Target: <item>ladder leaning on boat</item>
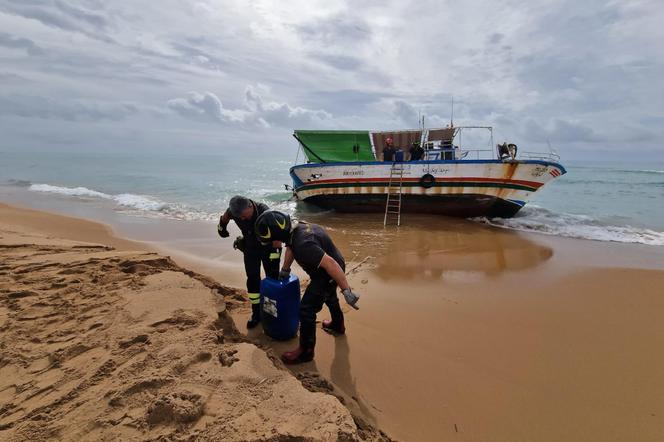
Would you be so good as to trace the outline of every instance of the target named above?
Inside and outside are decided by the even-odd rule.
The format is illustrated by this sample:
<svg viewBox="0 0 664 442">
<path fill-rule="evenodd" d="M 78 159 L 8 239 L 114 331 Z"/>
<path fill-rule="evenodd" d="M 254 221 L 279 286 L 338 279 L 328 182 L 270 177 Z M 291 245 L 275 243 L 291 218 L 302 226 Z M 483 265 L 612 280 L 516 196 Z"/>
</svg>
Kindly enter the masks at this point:
<svg viewBox="0 0 664 442">
<path fill-rule="evenodd" d="M 390 175 L 387 190 L 384 223 L 385 227 L 387 224 L 389 215 L 396 215 L 397 219 L 397 226 L 400 226 L 401 209 L 403 181 L 404 166 L 402 162 L 394 162 L 390 169 Z"/>
</svg>

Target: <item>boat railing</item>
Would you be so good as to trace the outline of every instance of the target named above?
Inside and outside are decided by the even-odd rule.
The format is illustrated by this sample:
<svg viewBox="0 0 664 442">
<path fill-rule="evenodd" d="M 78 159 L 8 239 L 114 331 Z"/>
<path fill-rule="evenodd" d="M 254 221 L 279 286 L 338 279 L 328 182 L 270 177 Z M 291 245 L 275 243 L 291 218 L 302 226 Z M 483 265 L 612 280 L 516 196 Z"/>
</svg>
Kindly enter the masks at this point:
<svg viewBox="0 0 664 442">
<path fill-rule="evenodd" d="M 478 160 L 483 159 L 493 159 L 493 151 L 490 149 L 459 149 L 463 152 L 468 152 L 465 154 L 462 153 L 463 157 L 460 159 L 474 159 Z"/>
<path fill-rule="evenodd" d="M 561 157 L 555 152 L 543 152 L 525 151 L 523 152 L 519 152 L 517 159 L 535 160 L 539 160 L 559 162 Z"/>
<path fill-rule="evenodd" d="M 492 150 L 488 149 L 472 149 L 450 148 L 445 148 L 443 149 L 429 149 L 425 151 L 425 159 L 434 161 L 443 160 L 447 160 L 492 159 Z"/>
<path fill-rule="evenodd" d="M 443 149 L 430 149 L 426 150 L 424 159 L 433 161 L 448 160 L 476 160 L 499 159 L 496 152 L 492 149 L 475 149 L 453 148 L 447 148 Z M 539 160 L 560 162 L 560 156 L 554 152 L 547 152 L 526 151 L 517 153 L 515 160 Z M 511 156 L 504 159 L 512 160 Z"/>
</svg>

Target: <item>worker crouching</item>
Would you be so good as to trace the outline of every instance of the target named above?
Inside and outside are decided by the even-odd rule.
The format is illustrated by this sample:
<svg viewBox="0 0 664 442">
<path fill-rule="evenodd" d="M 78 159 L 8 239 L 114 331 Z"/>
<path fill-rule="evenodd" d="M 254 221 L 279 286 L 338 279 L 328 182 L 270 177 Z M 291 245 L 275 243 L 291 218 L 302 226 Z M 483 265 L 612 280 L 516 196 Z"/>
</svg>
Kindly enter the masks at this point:
<svg viewBox="0 0 664 442">
<path fill-rule="evenodd" d="M 344 316 L 337 295 L 337 286 L 341 289 L 346 302 L 357 310 L 358 295 L 353 293 L 345 276 L 345 260 L 323 227 L 302 221 L 293 226 L 290 217 L 280 211 L 269 210 L 259 216 L 255 225 L 257 239 L 266 244 L 275 240 L 283 242 L 286 246 L 283 265 L 279 277 L 283 279 L 288 278 L 293 261 L 297 262 L 310 277 L 310 283 L 306 289 L 300 304 L 300 340 L 299 347 L 282 355 L 282 359 L 287 365 L 311 361 L 314 357 L 314 350 L 316 342 L 316 316 L 325 303 L 330 311 L 331 319 L 323 321 L 323 329 L 335 334 L 345 334 Z"/>
</svg>

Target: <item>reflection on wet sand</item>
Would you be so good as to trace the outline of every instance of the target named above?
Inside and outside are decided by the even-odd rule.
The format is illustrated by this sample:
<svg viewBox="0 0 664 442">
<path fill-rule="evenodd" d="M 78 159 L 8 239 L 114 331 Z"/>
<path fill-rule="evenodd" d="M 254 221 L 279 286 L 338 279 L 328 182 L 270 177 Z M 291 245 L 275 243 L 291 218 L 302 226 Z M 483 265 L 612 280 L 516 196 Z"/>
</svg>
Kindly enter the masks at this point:
<svg viewBox="0 0 664 442">
<path fill-rule="evenodd" d="M 346 307 L 346 336 L 332 337 L 319 330 L 315 361 L 291 368 L 303 381 L 325 378 L 334 384 L 334 391 L 355 414 L 375 424 L 397 440 L 583 440 L 590 433 L 600 440 L 659 440 L 662 426 L 656 419 L 662 388 L 653 381 L 662 362 L 653 348 L 659 348 L 662 275 L 659 271 L 597 266 L 597 261 L 614 253 L 624 264 L 652 256 L 661 262 L 661 254 L 646 255 L 639 249 L 575 241 L 554 241 L 531 235 L 491 228 L 465 220 L 408 216 L 401 227 L 383 227 L 381 215 L 308 214 L 306 220 L 325 226 L 346 258 L 350 284 L 362 295 L 359 312 Z M 294 347 L 296 340 L 286 343 L 266 342 L 276 354 Z M 615 352 L 616 347 L 629 353 L 628 358 Z M 319 320 L 328 318 L 325 308 L 318 316 Z M 588 410 L 600 417 L 588 421 Z M 652 395 L 638 394 L 650 390 Z"/>
<path fill-rule="evenodd" d="M 341 389 L 346 396 L 353 400 L 349 404 L 347 400 L 347 404 L 351 409 L 357 406 L 360 412 L 359 415 L 369 419 L 372 424 L 375 424 L 375 419 L 371 411 L 365 402 L 360 396 L 357 387 L 355 378 L 351 369 L 350 358 L 350 347 L 346 336 L 337 336 L 334 341 L 334 353 L 330 368 L 330 379 L 333 384 Z"/>
<path fill-rule="evenodd" d="M 374 273 L 382 279 L 409 279 L 414 278 L 423 279 L 439 279 L 449 272 L 462 272 L 481 273 L 487 276 L 495 276 L 507 271 L 515 271 L 534 267 L 550 258 L 553 253 L 551 249 L 537 244 L 516 234 L 506 234 L 478 228 L 476 232 L 425 232 L 409 232 L 405 235 L 400 234 L 387 248 L 386 253 L 376 259 L 376 266 Z"/>
<path fill-rule="evenodd" d="M 465 220 L 426 216 L 411 216 L 407 224 L 399 228 L 383 227 L 381 218 L 364 215 L 359 223 L 357 215 L 329 214 L 324 218 L 310 220 L 323 224 L 328 228 L 347 259 L 347 270 L 352 270 L 354 264 L 364 261 L 367 256 L 371 257 L 365 269 L 371 268 L 373 274 L 384 280 L 436 280 L 461 274 L 477 276 L 492 277 L 511 271 L 517 271 L 532 268 L 541 264 L 553 256 L 552 249 L 536 242 L 517 232 L 499 230 Z"/>
</svg>

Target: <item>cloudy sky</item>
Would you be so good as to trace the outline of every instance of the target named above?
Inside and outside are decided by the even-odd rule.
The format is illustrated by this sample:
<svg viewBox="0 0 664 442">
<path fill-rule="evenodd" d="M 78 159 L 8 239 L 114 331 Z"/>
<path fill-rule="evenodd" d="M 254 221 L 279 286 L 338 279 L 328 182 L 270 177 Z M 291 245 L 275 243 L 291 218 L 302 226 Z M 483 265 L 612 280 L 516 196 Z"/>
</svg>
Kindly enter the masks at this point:
<svg viewBox="0 0 664 442">
<path fill-rule="evenodd" d="M 417 127 L 419 114 L 424 114 L 427 127 L 448 124 L 453 96 L 455 124 L 494 125 L 497 141 L 514 140 L 523 150 L 545 148 L 548 142 L 566 158 L 620 157 L 624 149 L 643 158 L 664 158 L 664 9 L 660 0 L 628 1 L 563 0 L 503 1 L 391 1 L 293 0 L 289 1 L 175 0 L 146 1 L 128 0 L 0 0 L 0 150 L 149 151 L 179 151 L 206 152 L 252 145 L 295 152 L 295 143 L 289 135 L 294 128 L 389 129 Z"/>
</svg>

